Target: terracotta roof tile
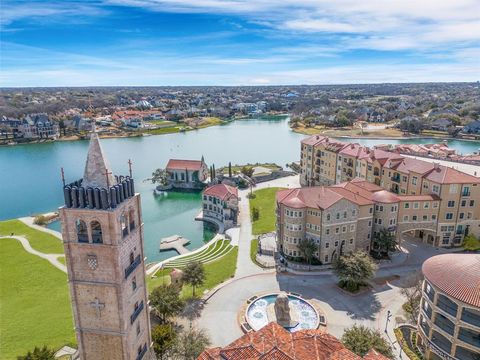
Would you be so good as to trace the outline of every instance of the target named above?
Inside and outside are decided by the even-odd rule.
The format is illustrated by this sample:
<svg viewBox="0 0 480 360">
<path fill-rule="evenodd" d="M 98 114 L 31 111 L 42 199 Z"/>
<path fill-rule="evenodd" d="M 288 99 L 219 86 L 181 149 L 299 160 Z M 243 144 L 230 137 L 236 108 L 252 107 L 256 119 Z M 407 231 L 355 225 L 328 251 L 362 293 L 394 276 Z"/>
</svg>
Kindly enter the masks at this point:
<svg viewBox="0 0 480 360">
<path fill-rule="evenodd" d="M 470 305 L 480 307 L 480 254 L 443 254 L 432 257 L 425 261 L 422 267 L 422 271 L 426 279 L 432 284 L 451 297 Z"/>
<path fill-rule="evenodd" d="M 193 171 L 200 170 L 202 166 L 202 161 L 198 160 L 190 160 L 174 159 L 170 159 L 167 164 L 166 169 L 177 170 L 188 170 Z"/>
<path fill-rule="evenodd" d="M 209 195 L 213 196 L 222 200 L 224 200 L 232 196 L 234 197 L 238 197 L 238 189 L 235 187 L 229 185 L 221 184 L 218 184 L 207 187 L 203 192 L 204 195 Z"/>
<path fill-rule="evenodd" d="M 340 341 L 331 335 L 325 333 L 321 330 L 303 330 L 293 333 L 289 332 L 276 323 L 272 322 L 256 332 L 247 333 L 224 348 L 219 350 L 217 348 L 204 351 L 198 359 L 203 360 L 290 360 L 358 360 L 363 359 L 344 347 Z M 386 358 L 374 352 L 369 354 L 369 360 L 383 360 Z"/>
</svg>

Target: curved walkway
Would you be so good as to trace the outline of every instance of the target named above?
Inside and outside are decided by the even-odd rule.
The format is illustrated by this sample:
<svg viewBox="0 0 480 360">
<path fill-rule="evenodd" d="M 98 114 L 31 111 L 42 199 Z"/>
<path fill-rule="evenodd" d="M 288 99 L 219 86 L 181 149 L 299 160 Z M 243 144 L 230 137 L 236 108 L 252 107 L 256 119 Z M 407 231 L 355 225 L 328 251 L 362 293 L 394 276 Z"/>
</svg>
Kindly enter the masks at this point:
<svg viewBox="0 0 480 360">
<path fill-rule="evenodd" d="M 8 238 L 18 240 L 22 245 L 25 250 L 29 253 L 35 255 L 48 261 L 54 266 L 60 270 L 66 273 L 67 271 L 66 266 L 59 262 L 58 259 L 59 256 L 63 256 L 63 254 L 46 254 L 38 251 L 32 248 L 29 242 L 25 237 L 21 236 L 17 236 L 4 236 L 0 237 L 0 239 L 6 239 Z"/>
<path fill-rule="evenodd" d="M 22 218 L 17 218 L 26 225 L 37 230 L 48 233 L 63 241 L 62 234 L 59 232 L 40 225 L 34 224 L 34 217 L 20 217 Z"/>
</svg>

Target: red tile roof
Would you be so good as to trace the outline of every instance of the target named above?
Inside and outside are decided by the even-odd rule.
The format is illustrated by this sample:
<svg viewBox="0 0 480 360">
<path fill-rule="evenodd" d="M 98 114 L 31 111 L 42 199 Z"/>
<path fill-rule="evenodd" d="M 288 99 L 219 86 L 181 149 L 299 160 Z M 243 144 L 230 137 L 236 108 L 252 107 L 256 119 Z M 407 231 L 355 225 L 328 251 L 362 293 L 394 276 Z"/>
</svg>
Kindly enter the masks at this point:
<svg viewBox="0 0 480 360">
<path fill-rule="evenodd" d="M 184 170 L 197 171 L 201 169 L 202 165 L 202 161 L 198 160 L 188 160 L 174 159 L 170 159 L 166 167 L 167 170 Z"/>
<path fill-rule="evenodd" d="M 425 261 L 422 267 L 422 271 L 425 277 L 430 283 L 438 288 L 447 295 L 464 303 L 480 308 L 480 254 L 444 254 L 432 257 Z"/>
<path fill-rule="evenodd" d="M 325 333 L 321 330 L 302 330 L 297 332 L 291 333 L 286 330 L 275 322 L 272 322 L 267 325 L 258 331 L 248 333 L 223 348 L 217 348 L 206 350 L 199 356 L 198 360 L 360 360 L 362 358 L 344 347 L 340 341 L 331 335 Z M 387 358 L 380 354 L 370 351 L 364 359 L 373 360 L 386 360 Z"/>
<path fill-rule="evenodd" d="M 206 188 L 203 192 L 204 195 L 208 195 L 213 196 L 222 200 L 224 200 L 232 196 L 234 197 L 238 197 L 238 189 L 235 187 L 223 184 L 217 184 Z"/>
</svg>

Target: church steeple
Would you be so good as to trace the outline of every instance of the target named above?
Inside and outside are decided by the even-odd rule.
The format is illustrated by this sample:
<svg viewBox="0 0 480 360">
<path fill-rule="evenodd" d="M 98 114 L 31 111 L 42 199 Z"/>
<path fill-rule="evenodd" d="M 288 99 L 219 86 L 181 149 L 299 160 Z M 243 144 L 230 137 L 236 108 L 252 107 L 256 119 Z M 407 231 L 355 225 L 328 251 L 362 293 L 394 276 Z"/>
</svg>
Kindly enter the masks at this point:
<svg viewBox="0 0 480 360">
<path fill-rule="evenodd" d="M 95 123 L 93 120 L 92 125 L 92 130 L 89 147 L 84 173 L 82 186 L 86 188 L 89 187 L 108 188 L 114 184 L 114 179 L 111 170 L 105 157 L 102 149 L 98 135 L 95 129 Z"/>
</svg>

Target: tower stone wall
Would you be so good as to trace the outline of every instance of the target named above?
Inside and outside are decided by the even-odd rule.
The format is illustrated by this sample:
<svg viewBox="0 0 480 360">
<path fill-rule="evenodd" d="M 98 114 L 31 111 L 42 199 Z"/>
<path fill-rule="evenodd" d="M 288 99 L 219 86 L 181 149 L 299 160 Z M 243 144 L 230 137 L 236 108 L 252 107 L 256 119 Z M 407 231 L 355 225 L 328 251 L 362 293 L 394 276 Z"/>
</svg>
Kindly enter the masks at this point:
<svg viewBox="0 0 480 360">
<path fill-rule="evenodd" d="M 96 187 L 87 186 L 93 182 L 85 178 L 65 187 L 66 206 L 60 208 L 60 215 L 76 335 L 81 360 L 139 360 L 148 358 L 151 343 L 143 245 L 143 227 L 141 210 L 140 195 L 133 192 L 133 179 L 128 178 L 128 186 L 122 186 L 121 182 L 110 176 L 104 185 L 99 184 L 98 172 L 103 172 L 107 178 L 109 174 L 97 136 L 93 133 L 88 158 L 97 160 L 88 162 L 86 166 L 92 166 L 85 173 L 87 177 L 95 173 Z M 98 197 L 80 199 L 81 195 L 96 191 L 106 194 L 103 200 Z"/>
</svg>

